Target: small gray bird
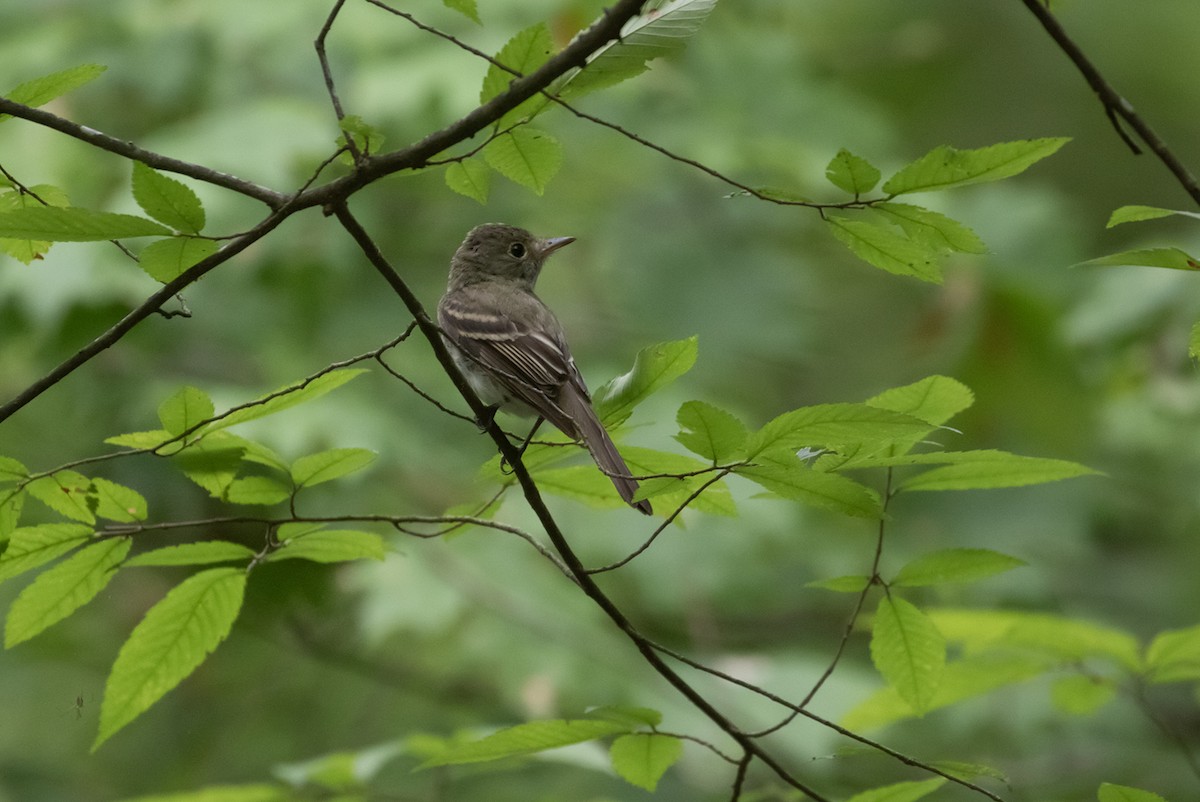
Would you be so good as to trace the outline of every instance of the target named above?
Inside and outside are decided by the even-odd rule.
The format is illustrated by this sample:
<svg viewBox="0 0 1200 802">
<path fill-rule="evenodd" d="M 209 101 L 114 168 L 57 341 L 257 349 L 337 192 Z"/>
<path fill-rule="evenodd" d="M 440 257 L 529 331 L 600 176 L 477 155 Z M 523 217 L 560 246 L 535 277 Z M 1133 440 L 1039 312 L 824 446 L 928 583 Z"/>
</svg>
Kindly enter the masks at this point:
<svg viewBox="0 0 1200 802">
<path fill-rule="evenodd" d="M 638 485 L 592 407 L 588 391 L 568 347 L 563 328 L 552 312 L 534 293 L 535 283 L 548 255 L 575 240 L 571 237 L 539 239 L 520 227 L 486 223 L 470 231 L 452 258 L 447 290 L 438 304 L 438 322 L 450 344 L 454 360 L 484 404 L 522 415 L 538 415 L 535 430 L 543 418 L 586 447 L 597 465 L 610 477 L 622 499 L 646 515 L 652 512 L 648 500 L 632 501 Z"/>
</svg>

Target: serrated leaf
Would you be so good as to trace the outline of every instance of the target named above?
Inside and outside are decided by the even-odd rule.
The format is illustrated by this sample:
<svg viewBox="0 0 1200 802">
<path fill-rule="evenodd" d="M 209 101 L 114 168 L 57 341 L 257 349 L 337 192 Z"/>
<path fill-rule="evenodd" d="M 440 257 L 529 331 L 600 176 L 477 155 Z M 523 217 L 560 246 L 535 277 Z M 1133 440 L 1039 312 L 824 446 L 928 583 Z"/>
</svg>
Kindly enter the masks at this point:
<svg viewBox="0 0 1200 802">
<path fill-rule="evenodd" d="M 683 754 L 683 742 L 674 736 L 657 733 L 635 733 L 620 736 L 614 740 L 610 748 L 610 756 L 614 770 L 626 781 L 645 790 L 653 792 L 662 776 Z"/>
<path fill-rule="evenodd" d="M 1200 680 L 1200 625 L 1188 628 L 1161 632 L 1151 641 L 1146 653 L 1145 663 L 1148 681 L 1158 683 Z"/>
<path fill-rule="evenodd" d="M 566 99 L 574 99 L 599 89 L 614 85 L 644 72 L 648 68 L 647 61 L 683 50 L 687 39 L 696 33 L 715 6 L 717 0 L 671 0 L 633 18 L 623 26 L 619 38 L 592 55 L 584 68 L 567 74 L 557 87 L 557 92 Z"/>
<path fill-rule="evenodd" d="M 727 485 L 723 480 L 710 483 L 714 474 L 706 473 L 679 478 L 673 488 L 663 488 L 654 495 L 656 509 L 674 510 L 703 486 L 708 484 L 702 493 L 689 501 L 689 508 L 708 514 L 730 516 L 736 514 L 736 507 Z M 628 446 L 620 450 L 634 475 L 673 474 L 684 474 L 702 470 L 708 466 L 692 457 L 653 449 Z M 643 484 L 651 484 L 659 480 L 651 479 Z"/>
<path fill-rule="evenodd" d="M 422 764 L 421 768 L 488 761 L 515 756 L 526 755 L 629 731 L 629 724 L 600 719 L 534 721 L 501 730 L 479 740 L 450 746 L 440 753 L 431 757 Z"/>
<path fill-rule="evenodd" d="M 1126 631 L 1081 620 L 1045 614 L 990 610 L 933 609 L 928 614 L 948 640 L 963 643 L 968 652 L 981 653 L 989 649 L 1014 649 L 1038 656 L 1053 663 L 1074 662 L 1094 658 L 1111 659 L 1132 673 L 1142 669 L 1138 640 Z"/>
<path fill-rule="evenodd" d="M 212 423 L 203 430 L 209 432 L 227 428 L 241 423 L 270 415 L 299 404 L 314 400 L 366 372 L 366 369 L 357 369 L 345 368 L 331 371 L 312 379 L 295 383 L 276 390 Z"/>
<path fill-rule="evenodd" d="M 1200 269 L 1200 259 L 1174 247 L 1163 247 L 1159 248 L 1139 249 L 1128 250 L 1082 262 L 1079 266 L 1144 266 L 1191 271 Z M 0 215 L 1 221 L 4 215 Z"/>
<path fill-rule="evenodd" d="M 485 162 L 479 157 L 473 157 L 450 163 L 446 168 L 445 182 L 450 189 L 460 194 L 473 199 L 486 206 L 490 190 L 491 171 Z"/>
<path fill-rule="evenodd" d="M 795 500 L 852 517 L 879 518 L 882 514 L 882 507 L 877 493 L 869 488 L 841 475 L 815 470 L 795 457 L 786 453 L 774 452 L 755 457 L 755 464 L 738 467 L 735 473 L 786 499 Z"/>
<path fill-rule="evenodd" d="M 66 242 L 99 241 L 147 236 L 170 236 L 173 232 L 155 221 L 133 215 L 104 212 L 75 207 L 62 208 L 50 206 L 36 206 L 0 213 L 0 238 Z"/>
<path fill-rule="evenodd" d="M 217 243 L 212 240 L 190 237 L 172 237 L 151 243 L 139 254 L 139 266 L 151 277 L 163 283 L 169 283 L 190 268 L 217 251 Z"/>
<path fill-rule="evenodd" d="M 209 786 L 198 790 L 136 797 L 123 800 L 122 802 L 293 802 L 296 798 L 291 790 L 280 786 L 261 783 L 257 784 Z M 346 799 L 340 802 L 354 802 L 354 800 Z"/>
<path fill-rule="evenodd" d="M 958 413 L 970 407 L 974 401 L 974 393 L 960 381 L 944 376 L 934 375 L 908 385 L 889 389 L 867 400 L 867 405 L 902 413 L 939 427 Z"/>
<path fill-rule="evenodd" d="M 172 434 L 164 429 L 127 433 L 106 438 L 104 443 L 137 449 L 154 449 L 173 438 Z M 179 444 L 176 450 L 183 445 Z"/>
<path fill-rule="evenodd" d="M 920 715 L 927 711 L 933 699 L 945 667 L 946 655 L 946 641 L 930 618 L 909 602 L 895 596 L 886 596 L 881 599 L 875 615 L 870 648 L 873 663 L 891 687 Z"/>
<path fill-rule="evenodd" d="M 587 714 L 589 718 L 603 718 L 628 725 L 631 729 L 641 726 L 656 728 L 662 723 L 662 712 L 651 708 L 615 705 L 607 705 L 588 709 Z"/>
<path fill-rule="evenodd" d="M 205 226 L 205 214 L 199 199 L 191 189 L 181 182 L 162 174 L 140 162 L 134 162 L 132 177 L 132 192 L 135 200 L 146 214 L 164 224 L 183 233 L 198 234 Z"/>
<path fill-rule="evenodd" d="M 908 237 L 914 241 L 941 251 L 955 251 L 976 254 L 987 254 L 987 246 L 972 230 L 963 224 L 941 213 L 914 205 L 889 202 L 878 204 L 872 207 L 899 225 Z"/>
<path fill-rule="evenodd" d="M 56 523 L 16 528 L 12 531 L 7 548 L 0 557 L 0 581 L 6 580 L 51 561 L 86 542 L 92 536 L 92 528 L 80 524 Z"/>
<path fill-rule="evenodd" d="M 1098 802 L 1168 802 L 1161 796 L 1152 792 L 1132 787 L 1107 783 L 1102 783 L 1098 790 Z"/>
<path fill-rule="evenodd" d="M 1040 484 L 1100 473 L 1090 468 L 1070 461 L 1017 455 L 999 451 L 976 452 L 976 454 L 988 454 L 989 458 L 947 465 L 918 474 L 901 482 L 897 489 L 908 491 L 916 490 L 929 491 L 1005 488 Z"/>
<path fill-rule="evenodd" d="M 18 526 L 27 494 L 24 490 L 0 490 L 0 543 L 7 542 Z"/>
<path fill-rule="evenodd" d="M 830 232 L 856 255 L 870 264 L 893 274 L 911 276 L 933 283 L 942 283 L 941 270 L 937 262 L 938 252 L 899 233 L 893 229 L 862 220 L 855 220 L 831 214 L 826 219 Z"/>
<path fill-rule="evenodd" d="M 940 190 L 977 183 L 999 180 L 1019 174 L 1036 162 L 1051 155 L 1068 142 L 1070 138 L 1044 138 L 1032 140 L 1006 142 L 971 150 L 960 150 L 947 146 L 940 146 L 901 169 L 884 184 L 883 190 L 891 195 Z"/>
<path fill-rule="evenodd" d="M 803 447 L 837 447 L 862 444 L 874 449 L 880 449 L 894 442 L 923 437 L 931 428 L 926 422 L 905 414 L 865 404 L 841 403 L 803 407 L 781 414 L 753 433 L 747 443 L 746 454 L 751 459 L 768 450 L 785 450 L 794 452 Z"/>
<path fill-rule="evenodd" d="M 240 469 L 244 447 L 240 440 L 223 432 L 215 432 L 207 435 L 174 456 L 173 460 L 188 478 L 204 489 L 214 498 L 223 499 L 226 491 Z"/>
<path fill-rule="evenodd" d="M 594 406 L 600 419 L 608 426 L 617 426 L 631 415 L 634 408 L 648 397 L 684 374 L 694 365 L 698 351 L 698 339 L 694 336 L 683 340 L 664 342 L 649 346 L 639 351 L 629 372 L 616 377 L 603 385 L 593 394 Z"/>
<path fill-rule="evenodd" d="M 959 779 L 968 780 L 980 777 L 986 777 L 998 780 L 1003 783 L 1009 784 L 1009 779 L 1005 773 L 993 767 L 981 764 L 958 761 L 943 760 L 941 761 L 931 761 L 931 765 Z"/>
<path fill-rule="evenodd" d="M 216 540 L 181 544 L 159 548 L 137 555 L 125 561 L 124 567 L 200 565 L 252 559 L 255 555 L 254 551 L 243 545 L 231 542 Z"/>
<path fill-rule="evenodd" d="M 95 64 L 84 64 L 24 82 L 3 94 L 7 99 L 32 107 L 39 107 L 56 98 L 88 83 L 101 75 L 108 67 Z M 1 114 L 0 122 L 9 119 L 11 115 Z"/>
<path fill-rule="evenodd" d="M 1185 216 L 1200 219 L 1200 213 L 1140 205 L 1126 205 L 1113 211 L 1105 227 L 1111 228 L 1124 223 L 1143 221 L 1172 216 Z"/>
<path fill-rule="evenodd" d="M 948 781 L 944 778 L 939 777 L 926 780 L 901 782 L 864 791 L 852 796 L 848 802 L 915 802 L 935 791 Z"/>
<path fill-rule="evenodd" d="M 1072 675 L 1057 679 L 1051 687 L 1051 700 L 1058 710 L 1071 715 L 1086 716 L 1094 713 L 1114 698 L 1116 689 L 1112 683 L 1098 678 L 1080 675 Z"/>
<path fill-rule="evenodd" d="M 90 524 L 95 522 L 93 502 L 89 498 L 90 479 L 76 472 L 68 469 L 31 481 L 25 488 L 30 495 L 54 511 L 74 520 Z"/>
<path fill-rule="evenodd" d="M 739 419 L 727 411 L 701 401 L 688 401 L 681 406 L 675 418 L 682 430 L 673 438 L 695 453 L 710 460 L 716 465 L 740 458 L 749 435 L 747 428 Z"/>
<path fill-rule="evenodd" d="M 563 149 L 558 140 L 546 133 L 526 126 L 521 126 L 501 135 L 490 142 L 483 149 L 482 154 L 487 163 L 495 170 L 516 183 L 526 187 L 541 196 L 549 182 L 557 173 L 563 161 Z M 0 214 L 0 226 L 4 218 Z"/>
<path fill-rule="evenodd" d="M 41 574 L 21 592 L 11 605 L 5 624 L 5 648 L 9 648 L 33 637 L 69 615 L 92 599 L 108 584 L 130 547 L 130 538 L 114 538 L 87 546 L 71 557 Z"/>
<path fill-rule="evenodd" d="M 825 174 L 831 184 L 857 197 L 873 189 L 878 183 L 881 177 L 880 171 L 869 162 L 843 148 L 835 156 L 826 167 Z"/>
<path fill-rule="evenodd" d="M 520 75 L 528 75 L 538 69 L 548 60 L 554 49 L 553 37 L 546 23 L 537 23 L 513 36 L 495 56 L 495 61 L 510 68 Z M 484 104 L 506 91 L 516 75 L 492 62 L 485 75 L 480 92 L 480 103 Z M 530 117 L 549 101 L 539 94 L 528 99 L 504 114 L 496 124 L 496 130 L 503 130 L 525 117 Z"/>
<path fill-rule="evenodd" d="M 321 529 L 286 539 L 281 547 L 267 555 L 265 561 L 278 561 L 288 559 L 303 559 L 321 563 L 333 563 L 364 559 L 384 560 L 386 554 L 382 538 L 377 534 L 354 530 L 325 530 Z"/>
<path fill-rule="evenodd" d="M 147 504 L 145 498 L 137 491 L 106 479 L 97 477 L 91 481 L 97 501 L 96 515 L 109 520 L 126 523 L 143 520 L 147 517 Z"/>
<path fill-rule="evenodd" d="M 157 410 L 159 419 L 165 429 L 173 436 L 181 434 L 213 416 L 214 406 L 209 396 L 203 390 L 190 386 L 183 386 L 161 403 Z"/>
<path fill-rule="evenodd" d="M 482 24 L 478 13 L 476 0 L 442 0 L 445 7 L 457 11 L 478 24 Z"/>
<path fill-rule="evenodd" d="M 871 577 L 864 575 L 845 575 L 821 580 L 811 581 L 805 584 L 805 588 L 823 589 L 836 592 L 851 593 L 860 593 L 871 583 Z"/>
<path fill-rule="evenodd" d="M 29 476 L 29 471 L 20 461 L 8 457 L 0 456 L 0 483 L 11 483 L 23 481 Z"/>
<path fill-rule="evenodd" d="M 971 582 L 1027 565 L 1024 561 L 992 550 L 975 548 L 953 548 L 936 551 L 922 556 L 904 565 L 892 581 L 890 586 L 916 587 L 959 582 Z"/>
<path fill-rule="evenodd" d="M 339 127 L 343 133 L 337 140 L 338 147 L 347 147 L 348 143 L 352 141 L 359 151 L 364 154 L 378 153 L 382 148 L 386 138 L 381 129 L 366 122 L 359 114 L 349 114 L 339 120 Z M 354 155 L 350 153 L 342 153 L 339 157 L 340 161 L 349 166 L 354 166 Z"/>
<path fill-rule="evenodd" d="M 230 503 L 247 505 L 270 506 L 283 502 L 291 496 L 291 488 L 272 478 L 264 476 L 250 476 L 241 478 L 233 478 L 224 489 L 223 498 Z"/>
<path fill-rule="evenodd" d="M 70 204 L 65 192 L 55 186 L 42 184 L 30 187 L 28 192 L 15 191 L 0 193 L 0 214 L 18 209 L 46 206 L 65 207 Z M 51 247 L 52 242 L 45 240 L 0 238 L 0 250 L 25 264 L 29 264 L 38 259 Z"/>
<path fill-rule="evenodd" d="M 297 488 L 311 486 L 335 479 L 358 471 L 370 464 L 378 457 L 377 453 L 364 448 L 335 448 L 298 458 L 291 467 L 291 477 Z"/>
<path fill-rule="evenodd" d="M 147 613 L 121 648 L 107 681 L 100 716 L 99 730 L 93 746 L 93 751 L 191 674 L 228 635 L 241 608 L 246 580 L 245 570 L 235 568 L 214 568 L 195 574 L 173 589 Z"/>
</svg>

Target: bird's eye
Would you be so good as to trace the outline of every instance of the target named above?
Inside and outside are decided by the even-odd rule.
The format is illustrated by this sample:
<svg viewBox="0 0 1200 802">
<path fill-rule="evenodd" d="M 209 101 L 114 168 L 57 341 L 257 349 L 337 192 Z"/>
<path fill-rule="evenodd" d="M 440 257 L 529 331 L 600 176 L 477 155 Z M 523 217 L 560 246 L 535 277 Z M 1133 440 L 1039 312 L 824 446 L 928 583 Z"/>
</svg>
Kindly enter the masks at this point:
<svg viewBox="0 0 1200 802">
<path fill-rule="evenodd" d="M 521 242 L 515 242 L 510 245 L 509 252 L 512 256 L 519 259 L 524 257 L 526 253 L 526 248 Z"/>
</svg>

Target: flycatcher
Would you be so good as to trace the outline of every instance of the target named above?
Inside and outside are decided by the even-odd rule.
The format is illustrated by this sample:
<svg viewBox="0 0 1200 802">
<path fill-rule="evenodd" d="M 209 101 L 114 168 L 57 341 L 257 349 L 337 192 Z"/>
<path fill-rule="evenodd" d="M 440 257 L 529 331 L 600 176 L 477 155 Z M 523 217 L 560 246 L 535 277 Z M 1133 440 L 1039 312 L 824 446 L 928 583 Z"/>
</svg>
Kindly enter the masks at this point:
<svg viewBox="0 0 1200 802">
<path fill-rule="evenodd" d="M 544 419 L 585 446 L 600 469 L 610 477 L 622 499 L 646 515 L 652 512 L 648 500 L 632 501 L 638 485 L 594 411 L 587 388 L 571 354 L 560 322 L 533 290 L 547 256 L 574 241 L 573 236 L 541 239 L 520 228 L 497 224 L 483 224 L 470 231 L 452 258 L 447 290 L 438 304 L 438 322 L 450 344 L 454 360 L 484 404 L 520 415 L 538 415 L 534 428 Z"/>
</svg>

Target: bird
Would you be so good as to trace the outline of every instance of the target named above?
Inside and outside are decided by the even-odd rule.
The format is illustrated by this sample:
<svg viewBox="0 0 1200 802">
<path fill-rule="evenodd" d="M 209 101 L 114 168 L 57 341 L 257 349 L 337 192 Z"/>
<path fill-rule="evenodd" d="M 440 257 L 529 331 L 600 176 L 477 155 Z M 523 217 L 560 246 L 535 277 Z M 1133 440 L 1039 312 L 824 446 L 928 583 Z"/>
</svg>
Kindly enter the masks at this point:
<svg viewBox="0 0 1200 802">
<path fill-rule="evenodd" d="M 485 406 L 525 416 L 538 416 L 525 444 L 545 419 L 567 436 L 583 445 L 628 505 L 647 515 L 653 512 L 648 500 L 633 501 L 638 484 L 595 412 L 588 390 L 569 348 L 563 326 L 533 290 L 548 256 L 576 240 L 572 236 L 540 238 L 519 227 L 489 222 L 471 229 L 451 259 L 447 288 L 437 307 L 437 319 L 455 363 Z"/>
</svg>

